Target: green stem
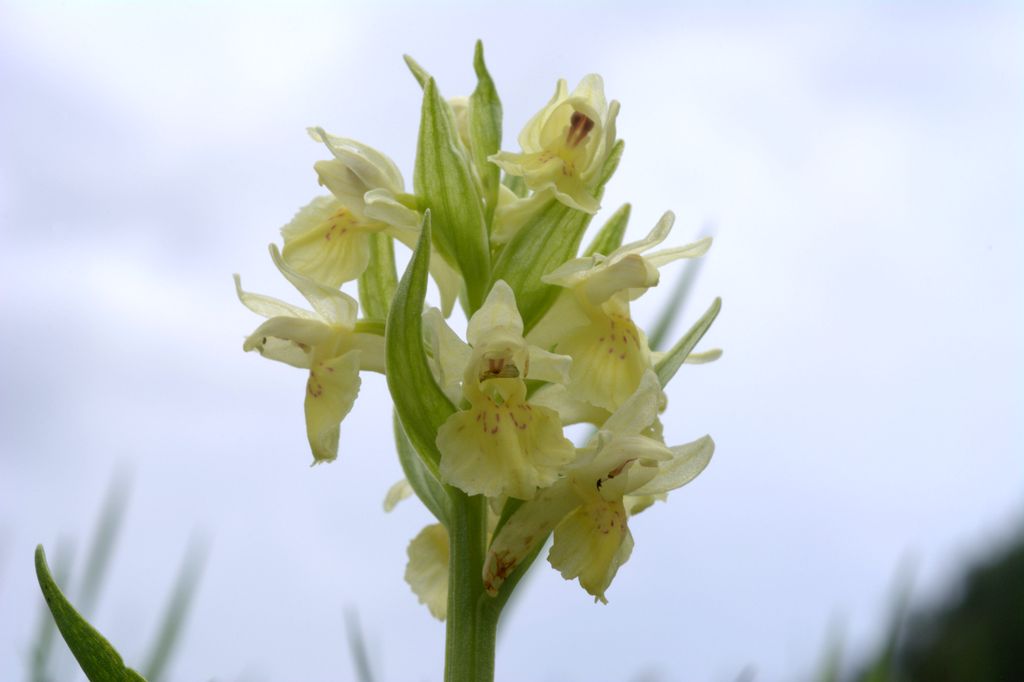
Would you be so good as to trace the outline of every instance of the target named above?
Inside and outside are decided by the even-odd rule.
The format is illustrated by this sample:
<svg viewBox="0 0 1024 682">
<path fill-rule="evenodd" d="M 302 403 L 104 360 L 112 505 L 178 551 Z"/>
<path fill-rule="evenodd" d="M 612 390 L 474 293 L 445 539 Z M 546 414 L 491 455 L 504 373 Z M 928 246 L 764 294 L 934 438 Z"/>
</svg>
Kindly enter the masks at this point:
<svg viewBox="0 0 1024 682">
<path fill-rule="evenodd" d="M 445 682 L 492 682 L 494 677 L 494 662 L 497 625 L 501 609 L 498 601 L 488 595 L 483 588 L 482 573 L 486 547 L 486 500 L 481 496 L 470 497 L 455 488 L 447 487 L 452 501 L 452 516 L 449 528 L 450 546 L 449 587 L 446 631 Z"/>
</svg>

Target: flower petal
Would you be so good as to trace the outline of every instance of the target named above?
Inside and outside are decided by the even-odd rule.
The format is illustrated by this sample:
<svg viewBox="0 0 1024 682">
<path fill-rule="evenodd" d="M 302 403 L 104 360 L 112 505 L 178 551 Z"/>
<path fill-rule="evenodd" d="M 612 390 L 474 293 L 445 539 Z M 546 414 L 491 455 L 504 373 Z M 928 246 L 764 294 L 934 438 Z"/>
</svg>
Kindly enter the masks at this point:
<svg viewBox="0 0 1024 682">
<path fill-rule="evenodd" d="M 337 456 L 340 423 L 350 410 L 358 394 L 361 381 L 359 375 L 360 350 L 352 350 L 340 356 L 312 363 L 307 386 L 305 405 L 307 435 L 316 463 L 335 460 Z"/>
<path fill-rule="evenodd" d="M 518 141 L 522 149 L 526 152 L 537 152 L 543 149 L 541 134 L 545 123 L 551 114 L 568 96 L 567 82 L 563 79 L 559 79 L 556 85 L 555 93 L 546 105 L 531 118 L 524 127 L 519 136 Z"/>
<path fill-rule="evenodd" d="M 310 303 L 314 309 L 326 322 L 350 330 L 354 326 L 358 310 L 358 303 L 350 296 L 334 288 L 327 287 L 296 271 L 285 263 L 276 245 L 270 244 L 270 251 L 273 261 L 281 272 L 303 295 Z"/>
<path fill-rule="evenodd" d="M 621 291 L 633 289 L 646 289 L 657 285 L 660 277 L 658 269 L 645 257 L 634 254 L 629 254 L 601 268 L 595 268 L 590 276 L 586 277 L 582 285 L 582 289 L 589 303 L 599 305 Z"/>
<path fill-rule="evenodd" d="M 383 502 L 383 507 L 384 511 L 389 513 L 396 507 L 398 503 L 409 497 L 413 494 L 413 490 L 408 480 L 403 478 L 391 486 L 387 492 Z"/>
<path fill-rule="evenodd" d="M 555 529 L 553 543 L 548 556 L 549 562 L 568 580 L 578 578 L 581 586 L 597 600 L 606 603 L 605 592 L 611 583 L 619 567 L 627 561 L 633 548 L 633 540 L 626 522 L 627 516 L 622 501 L 610 502 L 594 500 L 586 503 L 567 516 Z"/>
<path fill-rule="evenodd" d="M 308 368 L 313 347 L 325 342 L 336 332 L 321 321 L 280 316 L 269 319 L 259 326 L 243 343 L 243 350 L 247 352 L 255 350 L 265 357 L 301 368 Z"/>
<path fill-rule="evenodd" d="M 556 412 L 546 408 L 533 406 L 521 401 L 509 401 L 500 405 L 485 396 L 478 405 L 452 414 L 439 429 L 436 442 L 441 453 L 440 470 L 442 480 L 471 495 L 480 494 L 490 497 L 505 495 L 522 499 L 534 498 L 538 487 L 548 486 L 558 478 L 559 471 L 574 457 L 575 451 L 572 443 L 563 436 L 561 422 Z"/>
<path fill-rule="evenodd" d="M 670 232 L 675 220 L 675 214 L 671 211 L 666 211 L 648 234 L 647 236 L 640 240 L 622 245 L 621 247 L 609 255 L 609 259 L 621 257 L 630 254 L 640 254 L 659 244 L 666 239 Z"/>
<path fill-rule="evenodd" d="M 369 190 L 364 196 L 365 204 L 365 213 L 367 218 L 387 224 L 401 230 L 410 232 L 410 237 L 413 241 L 418 235 L 421 219 L 419 214 L 398 201 L 390 191 L 383 189 Z"/>
<path fill-rule="evenodd" d="M 623 435 L 634 435 L 641 434 L 655 422 L 661 409 L 664 405 L 664 395 L 656 375 L 652 370 L 648 369 L 643 374 L 635 390 L 608 419 L 603 425 L 602 429 Z"/>
<path fill-rule="evenodd" d="M 646 256 L 646 260 L 650 262 L 656 268 L 679 259 L 700 257 L 707 253 L 711 246 L 713 241 L 711 237 L 705 237 L 695 242 L 679 247 L 662 250 Z"/>
<path fill-rule="evenodd" d="M 530 404 L 546 407 L 557 412 L 564 426 L 580 423 L 589 423 L 600 426 L 608 417 L 610 413 L 605 409 L 596 407 L 589 403 L 574 397 L 568 390 L 566 386 L 558 384 L 550 384 L 537 390 L 530 398 Z"/>
<path fill-rule="evenodd" d="M 328 134 L 320 127 L 307 129 L 313 140 L 324 143 L 336 158 L 347 166 L 358 180 L 366 187 L 360 195 L 371 189 L 384 188 L 398 194 L 404 192 L 404 181 L 396 164 L 386 155 L 358 141 Z"/>
<path fill-rule="evenodd" d="M 539 493 L 535 499 L 524 503 L 516 510 L 495 536 L 488 550 L 483 571 L 484 586 L 489 594 L 496 595 L 504 581 L 511 574 L 539 543 L 543 541 L 562 518 L 582 502 L 567 481 L 563 479 Z"/>
<path fill-rule="evenodd" d="M 706 468 L 714 452 L 714 443 L 710 436 L 706 436 L 684 445 L 671 447 L 672 459 L 661 463 L 656 477 L 645 484 L 631 491 L 630 494 L 639 496 L 650 495 L 659 495 L 680 487 L 690 482 Z"/>
<path fill-rule="evenodd" d="M 628 399 L 637 388 L 645 371 L 650 368 L 651 364 L 646 338 L 627 315 L 616 313 L 612 315 L 599 314 L 594 317 L 589 325 L 576 328 L 561 339 L 554 351 L 573 357 L 570 390 L 577 398 L 613 412 Z"/>
<path fill-rule="evenodd" d="M 367 224 L 333 198 L 319 197 L 298 212 L 291 222 L 282 229 L 284 240 L 282 259 L 297 272 L 329 287 L 336 288 L 345 282 L 357 279 L 367 267 L 370 253 L 366 232 L 376 230 L 373 225 Z"/>
<path fill-rule="evenodd" d="M 447 530 L 440 524 L 433 524 L 425 527 L 410 543 L 407 550 L 408 560 L 404 577 L 418 598 L 419 602 L 426 605 L 433 616 L 441 621 L 446 618 L 447 609 L 450 542 Z"/>
<path fill-rule="evenodd" d="M 555 354 L 532 345 L 528 347 L 529 357 L 529 370 L 526 375 L 527 379 L 563 384 L 569 383 L 570 377 L 570 371 L 572 360 L 569 356 Z"/>
<path fill-rule="evenodd" d="M 447 324 L 439 310 L 431 307 L 424 314 L 424 335 L 429 351 L 428 359 L 438 384 L 455 406 L 463 400 L 462 385 L 463 372 L 470 361 L 472 349 L 463 342 Z"/>
<path fill-rule="evenodd" d="M 268 318 L 278 316 L 290 317 L 302 319 L 317 319 L 315 314 L 275 298 L 259 294 L 244 291 L 241 286 L 239 275 L 235 274 L 234 279 L 238 298 L 247 308 L 260 315 Z"/>
</svg>

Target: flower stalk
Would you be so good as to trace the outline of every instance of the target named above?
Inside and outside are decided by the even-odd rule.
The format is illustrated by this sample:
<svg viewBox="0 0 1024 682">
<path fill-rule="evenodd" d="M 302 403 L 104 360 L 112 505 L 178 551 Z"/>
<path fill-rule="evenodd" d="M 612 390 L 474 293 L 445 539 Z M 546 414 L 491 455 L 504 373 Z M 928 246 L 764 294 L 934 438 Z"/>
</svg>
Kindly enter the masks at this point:
<svg viewBox="0 0 1024 682">
<path fill-rule="evenodd" d="M 497 600 L 486 593 L 481 580 L 486 548 L 486 500 L 482 495 L 471 496 L 449 486 L 448 491 L 452 501 L 452 520 L 450 528 L 450 567 L 448 581 L 448 616 L 446 622 L 445 669 L 444 682 L 492 682 L 494 675 L 494 662 L 497 627 L 501 609 Z"/>
</svg>

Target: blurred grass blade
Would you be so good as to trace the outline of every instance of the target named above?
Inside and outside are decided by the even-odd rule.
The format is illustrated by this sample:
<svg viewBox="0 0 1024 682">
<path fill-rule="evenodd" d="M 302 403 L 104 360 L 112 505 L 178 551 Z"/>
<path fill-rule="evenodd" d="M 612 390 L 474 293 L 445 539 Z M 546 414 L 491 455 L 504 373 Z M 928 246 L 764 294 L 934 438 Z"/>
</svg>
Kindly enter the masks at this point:
<svg viewBox="0 0 1024 682">
<path fill-rule="evenodd" d="M 421 233 L 417 246 L 395 293 L 387 321 L 385 337 L 386 381 L 396 409 L 411 443 L 433 472 L 438 472 L 440 454 L 435 443 L 437 430 L 454 411 L 454 407 L 436 382 L 425 355 L 422 332 L 422 315 L 426 290 L 431 241 L 431 215 L 428 211 L 424 216 Z"/>
<path fill-rule="evenodd" d="M 655 366 L 655 370 L 662 387 L 666 386 L 713 323 L 721 308 L 721 299 L 717 297 L 705 313 Z"/>
<path fill-rule="evenodd" d="M 430 469 L 410 442 L 396 410 L 393 416 L 394 434 L 399 460 L 407 481 L 417 496 L 434 516 L 447 528 L 450 522 L 449 498 L 438 479 L 438 471 Z"/>
<path fill-rule="evenodd" d="M 205 565 L 208 549 L 207 542 L 193 538 L 187 550 L 171 593 L 155 640 L 143 669 L 148 680 L 155 682 L 165 678 L 165 672 L 179 640 L 199 582 Z"/>
<path fill-rule="evenodd" d="M 53 644 L 57 630 L 56 624 L 48 606 L 44 603 L 40 613 L 40 621 L 36 636 L 31 648 L 31 668 L 30 679 L 34 682 L 50 682 L 53 678 L 49 672 L 53 649 Z M 54 563 L 54 573 L 58 583 L 65 584 L 69 582 L 72 564 L 73 548 L 69 541 L 63 540 L 58 543 Z"/>
<path fill-rule="evenodd" d="M 145 682 L 144 678 L 124 665 L 123 659 L 104 637 L 83 618 L 66 599 L 54 581 L 47 565 L 43 546 L 38 545 L 35 554 L 35 565 L 37 577 L 46 602 L 63 637 L 90 682 Z"/>
<path fill-rule="evenodd" d="M 827 638 L 820 670 L 816 678 L 817 682 L 840 682 L 843 644 L 843 634 L 840 626 L 836 624 L 831 627 Z"/>
<path fill-rule="evenodd" d="M 115 475 L 109 486 L 94 532 L 88 551 L 81 585 L 76 600 L 82 613 L 87 615 L 93 613 L 109 565 L 123 521 L 130 487 L 129 476 L 122 471 Z"/>
<path fill-rule="evenodd" d="M 368 233 L 370 257 L 368 266 L 358 280 L 358 292 L 364 317 L 381 320 L 385 320 L 397 283 L 393 241 L 391 237 L 381 233 Z"/>
<path fill-rule="evenodd" d="M 897 682 L 901 679 L 896 668 L 896 658 L 909 604 L 913 571 L 913 567 L 908 561 L 901 568 L 897 577 L 892 600 L 892 606 L 889 625 L 883 650 L 863 678 L 863 682 Z"/>
<path fill-rule="evenodd" d="M 627 203 L 620 206 L 606 222 L 595 236 L 590 244 L 582 254 L 587 257 L 599 254 L 607 256 L 621 246 L 628 223 L 631 211 L 631 204 Z"/>
<path fill-rule="evenodd" d="M 346 630 L 349 648 L 356 671 L 356 679 L 360 682 L 374 682 L 375 678 L 373 674 L 364 636 L 357 614 L 354 610 L 346 610 L 345 614 Z"/>
<path fill-rule="evenodd" d="M 662 310 L 648 336 L 649 347 L 653 350 L 662 350 L 667 336 L 674 321 L 681 315 L 694 283 L 703 264 L 703 259 L 690 259 L 683 264 L 683 271 L 675 283 Z"/>
</svg>

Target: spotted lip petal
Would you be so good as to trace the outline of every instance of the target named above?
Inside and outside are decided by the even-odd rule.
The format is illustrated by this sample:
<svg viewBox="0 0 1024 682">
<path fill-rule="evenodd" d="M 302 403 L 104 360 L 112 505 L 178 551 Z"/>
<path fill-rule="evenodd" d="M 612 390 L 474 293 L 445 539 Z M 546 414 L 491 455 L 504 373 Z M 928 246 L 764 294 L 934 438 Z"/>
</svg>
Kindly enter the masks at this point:
<svg viewBox="0 0 1024 682">
<path fill-rule="evenodd" d="M 556 411 L 528 403 L 525 379 L 566 380 L 570 359 L 531 347 L 523 339 L 523 323 L 511 288 L 500 280 L 493 285 L 484 303 L 469 321 L 467 331 L 469 346 L 459 341 L 436 312 L 429 312 L 427 338 L 433 349 L 435 377 L 455 404 L 468 402 L 469 406 L 452 414 L 437 431 L 436 444 L 441 455 L 440 468 L 442 480 L 472 495 L 482 494 L 493 498 L 507 496 L 530 500 L 540 488 L 550 485 L 574 455 L 573 445 L 563 434 L 561 421 Z M 457 395 L 454 373 L 460 364 L 462 383 Z"/>
<path fill-rule="evenodd" d="M 305 405 L 307 435 L 316 463 L 332 461 L 337 457 L 341 422 L 351 409 L 357 396 L 361 382 L 359 372 L 360 351 L 354 350 L 340 356 L 314 362 L 311 366 L 307 386 Z"/>
</svg>

